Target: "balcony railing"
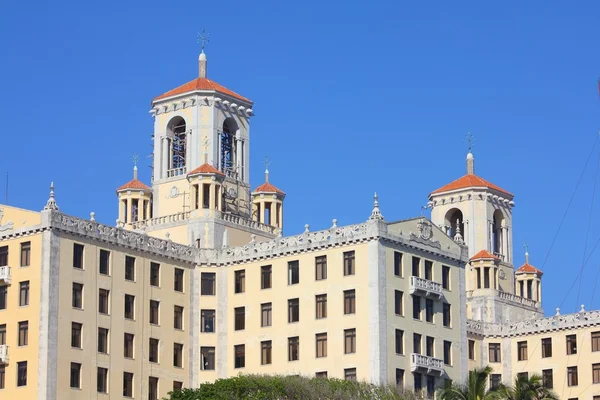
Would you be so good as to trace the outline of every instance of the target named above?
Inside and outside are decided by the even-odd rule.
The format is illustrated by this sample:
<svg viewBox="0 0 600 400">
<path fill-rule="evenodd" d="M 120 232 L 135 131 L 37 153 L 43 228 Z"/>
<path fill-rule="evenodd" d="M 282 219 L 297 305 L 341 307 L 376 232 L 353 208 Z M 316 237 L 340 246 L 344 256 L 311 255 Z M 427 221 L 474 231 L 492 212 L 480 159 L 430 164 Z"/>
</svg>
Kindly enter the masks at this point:
<svg viewBox="0 0 600 400">
<path fill-rule="evenodd" d="M 0 266 L 0 285 L 10 285 L 11 283 L 11 272 L 10 267 L 6 266 Z"/>
<path fill-rule="evenodd" d="M 538 308 L 542 305 L 539 302 L 507 292 L 500 291 L 495 289 L 488 288 L 479 289 L 471 290 L 466 291 L 466 298 L 477 297 L 496 297 L 503 300 L 514 303 L 523 305 L 529 307 Z"/>
<path fill-rule="evenodd" d="M 179 167 L 181 168 L 176 168 L 167 170 L 167 177 L 169 178 L 177 176 L 181 176 L 186 174 L 186 167 Z"/>
<path fill-rule="evenodd" d="M 9 349 L 7 345 L 0 345 L 0 364 L 8 364 L 9 362 Z"/>
<path fill-rule="evenodd" d="M 429 374 L 430 373 L 436 373 L 440 375 L 444 374 L 444 364 L 443 360 L 428 356 L 415 353 L 411 353 L 411 372 L 414 372 L 418 370 L 425 371 Z"/>
<path fill-rule="evenodd" d="M 409 288 L 410 294 L 414 294 L 415 292 L 419 292 L 423 294 L 427 297 L 435 297 L 439 299 L 443 296 L 442 289 L 443 291 L 442 285 L 439 283 L 415 276 L 410 276 Z"/>
</svg>

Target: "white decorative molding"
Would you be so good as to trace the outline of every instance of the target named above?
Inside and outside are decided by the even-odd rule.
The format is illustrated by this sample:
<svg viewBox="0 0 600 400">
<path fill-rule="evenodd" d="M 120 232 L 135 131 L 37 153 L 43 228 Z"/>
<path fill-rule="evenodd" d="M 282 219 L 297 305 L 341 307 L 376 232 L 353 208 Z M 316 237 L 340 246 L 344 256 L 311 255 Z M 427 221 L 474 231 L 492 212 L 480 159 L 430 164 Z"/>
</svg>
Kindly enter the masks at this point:
<svg viewBox="0 0 600 400">
<path fill-rule="evenodd" d="M 9 349 L 8 345 L 2 344 L 4 345 L 0 345 L 0 364 L 8 364 L 9 362 Z"/>
<path fill-rule="evenodd" d="M 2 224 L 3 215 L 4 213 L 4 209 L 2 208 L 0 208 L 0 232 L 10 231 L 13 230 L 14 224 L 12 221 L 9 221 L 4 224 Z"/>
<path fill-rule="evenodd" d="M 433 297 L 439 299 L 443 298 L 442 285 L 439 283 L 435 282 L 422 278 L 415 276 L 411 276 L 409 283 L 409 290 L 410 294 L 414 294 L 415 292 L 419 292 L 425 295 L 425 297 Z"/>
<path fill-rule="evenodd" d="M 12 280 L 11 275 L 11 268 L 8 266 L 0 266 L 0 284 L 9 285 L 10 285 Z"/>
<path fill-rule="evenodd" d="M 444 374 L 444 364 L 443 360 L 416 353 L 411 353 L 411 372 L 414 372 L 418 370 L 422 370 L 429 374 L 430 373 L 434 372 L 440 375 Z"/>
</svg>

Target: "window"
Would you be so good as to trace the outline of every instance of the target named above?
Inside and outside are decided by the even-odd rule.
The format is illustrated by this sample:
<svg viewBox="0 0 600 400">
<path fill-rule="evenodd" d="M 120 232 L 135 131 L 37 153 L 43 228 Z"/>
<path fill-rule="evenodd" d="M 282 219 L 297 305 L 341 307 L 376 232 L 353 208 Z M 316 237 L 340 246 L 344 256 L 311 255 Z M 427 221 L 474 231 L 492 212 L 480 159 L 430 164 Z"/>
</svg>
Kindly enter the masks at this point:
<svg viewBox="0 0 600 400">
<path fill-rule="evenodd" d="M 323 371 L 319 372 L 316 372 L 315 377 L 319 379 L 325 379 L 329 376 L 328 375 L 327 371 Z"/>
<path fill-rule="evenodd" d="M 443 303 L 443 325 L 446 327 L 450 327 L 451 325 L 451 305 L 447 303 Z"/>
<path fill-rule="evenodd" d="M 99 289 L 99 295 L 98 308 L 99 306 L 98 312 L 102 314 L 109 314 L 109 290 L 103 289 Z"/>
<path fill-rule="evenodd" d="M 21 362 L 17 362 L 17 386 L 19 387 L 26 386 L 27 384 L 27 361 L 23 361 Z"/>
<path fill-rule="evenodd" d="M 288 361 L 294 361 L 299 360 L 299 337 L 292 337 L 288 338 Z"/>
<path fill-rule="evenodd" d="M 320 334 L 316 334 L 316 356 L 317 358 L 326 357 L 327 355 L 327 333 L 318 333 Z"/>
<path fill-rule="evenodd" d="M 347 329 L 345 330 L 344 331 L 344 352 L 345 354 L 349 354 L 356 353 L 356 329 Z"/>
<path fill-rule="evenodd" d="M 25 282 L 20 282 L 19 304 L 19 306 L 28 306 L 29 304 L 29 288 L 30 284 L 29 281 L 23 281 Z"/>
<path fill-rule="evenodd" d="M 82 323 L 72 322 L 71 341 L 71 347 L 76 348 L 82 348 Z"/>
<path fill-rule="evenodd" d="M 125 279 L 129 281 L 135 281 L 135 259 L 134 257 L 126 256 L 125 259 Z"/>
<path fill-rule="evenodd" d="M 396 385 L 401 387 L 404 386 L 404 369 L 402 369 L 396 368 L 395 373 Z"/>
<path fill-rule="evenodd" d="M 427 375 L 426 378 L 426 387 L 428 396 L 431 398 L 433 397 L 435 386 L 435 377 L 431 375 Z"/>
<path fill-rule="evenodd" d="M 600 331 L 596 331 L 598 332 L 592 332 L 591 334 L 592 348 L 592 352 L 600 351 Z"/>
<path fill-rule="evenodd" d="M 215 273 L 207 273 L 203 272 L 202 274 L 201 272 L 201 295 L 215 295 L 216 277 Z"/>
<path fill-rule="evenodd" d="M 344 276 L 354 275 L 355 273 L 355 251 L 348 251 L 343 253 L 344 272 Z"/>
<path fill-rule="evenodd" d="M 424 264 L 425 266 L 425 279 L 428 280 L 433 281 L 433 262 L 429 261 L 430 260 L 425 260 Z"/>
<path fill-rule="evenodd" d="M 475 360 L 475 341 L 473 340 L 468 340 L 468 354 L 469 360 Z"/>
<path fill-rule="evenodd" d="M 234 348 L 234 364 L 235 368 L 244 368 L 245 366 L 245 345 L 241 344 L 243 345 L 235 345 Z"/>
<path fill-rule="evenodd" d="M 356 290 L 353 289 L 349 290 L 345 290 L 344 293 L 344 314 L 355 314 L 356 310 L 356 300 L 355 291 Z"/>
<path fill-rule="evenodd" d="M 80 244 L 74 243 L 73 254 L 73 268 L 82 269 L 84 269 L 83 268 L 84 246 Z"/>
<path fill-rule="evenodd" d="M 149 319 L 149 323 L 152 324 L 158 325 L 159 323 L 159 310 L 160 302 L 155 300 L 150 300 L 150 306 L 149 313 L 150 311 Z"/>
<path fill-rule="evenodd" d="M 201 310 L 201 332 L 208 333 L 214 333 L 215 331 L 215 310 Z"/>
<path fill-rule="evenodd" d="M 317 295 L 315 296 L 316 302 L 316 319 L 322 319 L 327 317 L 327 294 L 320 294 L 322 295 Z"/>
<path fill-rule="evenodd" d="M 295 260 L 297 261 L 292 261 L 288 262 L 288 285 L 298 284 L 299 282 L 299 261 Z"/>
<path fill-rule="evenodd" d="M 183 365 L 183 344 L 178 343 L 174 343 L 173 350 L 173 366 L 181 368 Z"/>
<path fill-rule="evenodd" d="M 501 384 L 502 378 L 501 374 L 491 374 L 490 377 L 490 388 L 491 390 L 495 390 L 499 388 Z"/>
<path fill-rule="evenodd" d="M 550 338 L 543 338 L 542 341 L 542 358 L 545 358 L 552 357 L 552 339 Z"/>
<path fill-rule="evenodd" d="M 394 302 L 395 314 L 401 316 L 403 315 L 403 292 L 396 290 L 394 292 Z"/>
<path fill-rule="evenodd" d="M 150 376 L 148 383 L 149 381 L 148 387 L 149 385 L 148 398 L 150 400 L 158 400 L 158 390 L 159 378 Z"/>
<path fill-rule="evenodd" d="M 18 346 L 24 346 L 28 345 L 28 321 L 22 321 L 18 323 L 19 338 L 18 336 Z"/>
<path fill-rule="evenodd" d="M 134 357 L 134 334 L 126 333 L 124 333 L 124 357 L 127 358 L 133 359 Z"/>
<path fill-rule="evenodd" d="M 201 369 L 204 370 L 214 370 L 215 368 L 215 347 L 201 347 Z"/>
<path fill-rule="evenodd" d="M 433 323 L 433 317 L 434 313 L 433 306 L 433 300 L 431 299 L 426 299 L 426 309 L 425 307 L 426 313 L 426 321 L 430 323 Z"/>
<path fill-rule="evenodd" d="M 418 373 L 413 373 L 414 381 L 414 391 L 417 392 L 421 390 L 422 390 L 422 374 Z"/>
<path fill-rule="evenodd" d="M 529 379 L 529 375 L 528 372 L 519 372 L 521 373 L 517 373 L 517 377 L 523 379 L 527 380 Z"/>
<path fill-rule="evenodd" d="M 356 368 L 346 368 L 348 369 L 344 369 L 344 379 L 347 380 L 352 381 L 356 381 L 357 379 L 356 372 Z"/>
<path fill-rule="evenodd" d="M 500 343 L 490 343 L 489 346 L 489 362 L 492 362 L 497 363 L 501 362 L 500 345 Z"/>
<path fill-rule="evenodd" d="M 577 366 L 567 367 L 567 382 L 569 387 L 578 385 L 578 368 Z"/>
<path fill-rule="evenodd" d="M 417 333 L 413 333 L 413 351 L 414 353 L 421 354 L 421 335 Z"/>
<path fill-rule="evenodd" d="M 108 393 L 108 369 L 106 368 L 98 367 L 97 370 L 97 392 L 100 393 Z"/>
<path fill-rule="evenodd" d="M 234 313 L 235 317 L 234 324 L 234 328 L 236 331 L 239 330 L 244 330 L 245 328 L 245 307 L 236 307 L 238 308 L 234 308 Z"/>
<path fill-rule="evenodd" d="M 592 369 L 593 381 L 594 384 L 600 383 L 600 363 L 597 363 L 592 365 Z"/>
<path fill-rule="evenodd" d="M 82 309 L 83 307 L 82 303 L 83 301 L 83 284 L 77 283 L 73 283 L 72 288 L 72 307 L 75 308 Z"/>
<path fill-rule="evenodd" d="M 6 324 L 0 324 L 0 345 L 5 345 L 6 343 Z"/>
<path fill-rule="evenodd" d="M 124 372 L 123 375 L 123 396 L 126 397 L 133 397 L 133 378 L 134 374 L 129 372 Z"/>
<path fill-rule="evenodd" d="M 105 328 L 98 328 L 97 347 L 99 353 L 108 354 L 108 340 L 109 330 Z"/>
<path fill-rule="evenodd" d="M 518 351 L 518 361 L 528 360 L 527 345 L 527 341 L 522 341 L 517 343 Z"/>
<path fill-rule="evenodd" d="M 299 299 L 297 298 L 295 299 L 289 299 L 288 302 L 288 323 L 298 322 L 299 320 Z"/>
<path fill-rule="evenodd" d="M 404 342 L 403 344 L 404 339 L 403 334 L 404 334 L 403 330 L 397 329 L 395 329 L 395 350 L 396 354 L 404 354 Z"/>
<path fill-rule="evenodd" d="M 262 266 L 261 269 L 261 289 L 268 289 L 272 287 L 272 267 L 273 266 L 270 265 L 266 266 Z"/>
<path fill-rule="evenodd" d="M 426 355 L 429 357 L 434 357 L 434 338 L 429 336 L 427 336 L 426 339 Z"/>
<path fill-rule="evenodd" d="M 0 286 L 0 310 L 6 309 L 7 307 L 7 286 Z"/>
<path fill-rule="evenodd" d="M 245 292 L 245 270 L 239 270 L 234 272 L 234 289 L 235 293 L 241 293 Z"/>
<path fill-rule="evenodd" d="M 443 350 L 444 360 L 444 364 L 449 365 L 453 364 L 452 363 L 452 349 L 451 342 L 448 341 L 444 341 L 443 346 L 444 344 Z"/>
<path fill-rule="evenodd" d="M 81 388 L 81 365 L 82 364 L 78 363 L 71 362 L 70 371 L 70 387 L 73 388 L 77 388 L 77 389 Z"/>
<path fill-rule="evenodd" d="M 446 266 L 442 266 L 442 285 L 443 289 L 449 290 L 450 288 L 450 267 Z"/>
<path fill-rule="evenodd" d="M 413 256 L 412 259 L 412 276 L 420 277 L 420 258 L 418 257 Z"/>
<path fill-rule="evenodd" d="M 261 304 L 261 327 L 270 327 L 272 324 L 272 303 L 265 303 Z"/>
<path fill-rule="evenodd" d="M 8 246 L 4 246 L 0 247 L 0 266 L 7 266 L 8 264 Z"/>
<path fill-rule="evenodd" d="M 544 387 L 548 389 L 552 389 L 553 387 L 553 373 L 552 369 L 547 369 L 542 371 L 542 382 Z"/>
<path fill-rule="evenodd" d="M 400 277 L 402 276 L 402 256 L 403 254 L 399 252 L 394 252 L 394 275 Z"/>
<path fill-rule="evenodd" d="M 174 305 L 174 329 L 183 330 L 183 316 L 184 308 L 181 306 Z"/>
<path fill-rule="evenodd" d="M 179 268 L 175 268 L 174 271 L 174 291 L 180 292 L 184 292 L 184 270 Z"/>
<path fill-rule="evenodd" d="M 318 280 L 322 280 L 327 279 L 327 257 L 325 256 L 320 256 L 315 258 L 315 279 Z"/>
<path fill-rule="evenodd" d="M 22 267 L 26 267 L 30 266 L 30 262 L 31 258 L 30 259 L 31 251 L 31 242 L 23 242 L 22 244 L 21 242 L 21 247 L 20 266 Z"/>
<path fill-rule="evenodd" d="M 131 295 L 125 294 L 124 309 L 124 314 L 126 319 L 134 319 L 135 315 L 134 311 L 135 307 L 135 296 Z"/>
<path fill-rule="evenodd" d="M 159 263 L 151 262 L 150 265 L 150 285 L 152 286 L 159 287 L 160 285 L 160 265 Z"/>
<path fill-rule="evenodd" d="M 567 355 L 577 354 L 577 352 L 576 335 L 572 334 L 574 335 L 567 335 L 566 337 Z"/>
<path fill-rule="evenodd" d="M 159 361 L 159 340 L 154 338 L 150 338 L 149 341 L 149 361 L 151 362 L 158 363 Z"/>
<path fill-rule="evenodd" d="M 105 275 L 110 275 L 110 251 L 100 249 L 99 262 L 99 273 Z"/>
<path fill-rule="evenodd" d="M 271 364 L 272 360 L 271 355 L 272 357 L 272 341 L 268 340 L 270 341 L 262 341 L 261 344 L 261 365 L 266 365 Z"/>
<path fill-rule="evenodd" d="M 421 316 L 421 300 L 419 296 L 412 295 L 413 301 L 413 318 L 416 319 L 420 320 Z"/>
</svg>

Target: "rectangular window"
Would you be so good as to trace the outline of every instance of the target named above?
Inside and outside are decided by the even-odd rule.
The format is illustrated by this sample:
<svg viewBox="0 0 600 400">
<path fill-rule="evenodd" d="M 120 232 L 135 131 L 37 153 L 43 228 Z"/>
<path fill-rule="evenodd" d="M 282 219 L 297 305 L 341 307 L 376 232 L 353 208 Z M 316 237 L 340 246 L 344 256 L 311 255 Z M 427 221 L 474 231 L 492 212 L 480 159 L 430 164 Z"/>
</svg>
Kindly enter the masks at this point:
<svg viewBox="0 0 600 400">
<path fill-rule="evenodd" d="M 272 357 L 272 341 L 268 340 L 270 341 L 262 341 L 261 344 L 261 365 L 266 365 L 271 364 L 272 360 L 271 355 Z"/>
<path fill-rule="evenodd" d="M 299 299 L 297 298 L 295 299 L 289 299 L 288 302 L 288 323 L 298 322 L 299 320 Z"/>
<path fill-rule="evenodd" d="M 593 352 L 600 351 L 600 331 L 596 331 L 598 332 L 593 332 L 591 333 L 591 337 L 592 345 L 591 343 L 592 351 Z"/>
<path fill-rule="evenodd" d="M 20 282 L 19 302 L 19 306 L 28 306 L 29 304 L 29 288 L 30 284 L 29 281 Z"/>
<path fill-rule="evenodd" d="M 413 256 L 412 259 L 412 276 L 420 277 L 420 263 L 421 259 L 418 257 Z"/>
<path fill-rule="evenodd" d="M 73 252 L 73 268 L 82 269 L 83 269 L 84 247 L 84 246 L 80 244 L 74 243 Z"/>
<path fill-rule="evenodd" d="M 133 397 L 133 380 L 134 374 L 129 372 L 124 372 L 123 375 L 123 396 L 126 397 Z"/>
<path fill-rule="evenodd" d="M 433 307 L 433 300 L 431 299 L 426 299 L 426 309 L 425 307 L 426 313 L 426 321 L 430 323 L 433 323 L 434 310 Z"/>
<path fill-rule="evenodd" d="M 97 370 L 97 392 L 100 393 L 108 393 L 108 369 L 106 368 L 98 367 Z"/>
<path fill-rule="evenodd" d="M 322 295 L 317 295 L 315 296 L 316 304 L 316 319 L 322 319 L 327 317 L 327 294 L 320 294 Z"/>
<path fill-rule="evenodd" d="M 150 376 L 149 378 L 148 385 L 148 400 L 158 400 L 158 392 L 159 378 Z"/>
<path fill-rule="evenodd" d="M 181 330 L 183 330 L 183 320 L 184 308 L 181 306 L 174 305 L 174 329 Z"/>
<path fill-rule="evenodd" d="M 72 288 L 72 307 L 75 308 L 82 309 L 83 307 L 83 284 L 79 283 L 73 283 Z"/>
<path fill-rule="evenodd" d="M 542 358 L 545 358 L 552 357 L 552 338 L 544 338 L 540 341 L 542 341 Z"/>
<path fill-rule="evenodd" d="M 402 277 L 402 258 L 403 254 L 399 252 L 394 252 L 394 274 L 395 276 Z"/>
<path fill-rule="evenodd" d="M 0 345 L 5 345 L 6 343 L 6 324 L 0 324 Z"/>
<path fill-rule="evenodd" d="M 109 330 L 106 328 L 98 328 L 97 347 L 97 349 L 99 353 L 108 354 L 108 342 Z"/>
<path fill-rule="evenodd" d="M 452 363 L 452 349 L 451 342 L 447 341 L 444 341 L 443 346 L 444 344 L 444 364 L 449 365 L 453 364 Z"/>
<path fill-rule="evenodd" d="M 402 387 L 404 386 L 404 369 L 402 369 L 396 368 L 395 373 L 396 384 L 397 386 Z"/>
<path fill-rule="evenodd" d="M 396 290 L 394 292 L 394 304 L 395 314 L 401 316 L 403 315 L 403 292 Z"/>
<path fill-rule="evenodd" d="M 19 387 L 26 386 L 27 384 L 27 361 L 23 361 L 21 362 L 17 362 L 17 386 Z"/>
<path fill-rule="evenodd" d="M 473 340 L 468 340 L 468 354 L 469 360 L 475 360 L 475 341 Z"/>
<path fill-rule="evenodd" d="M 1 246 L 0 249 L 0 266 L 7 266 L 8 264 L 8 246 Z"/>
<path fill-rule="evenodd" d="M 160 302 L 155 300 L 150 300 L 150 304 L 149 311 L 150 312 L 149 319 L 149 323 L 152 324 L 158 325 L 159 323 L 159 310 Z"/>
<path fill-rule="evenodd" d="M 517 377 L 523 379 L 527 380 L 529 379 L 529 375 L 528 372 L 519 372 L 521 373 L 517 373 Z"/>
<path fill-rule="evenodd" d="M 566 337 L 567 355 L 577 354 L 577 344 L 576 335 L 574 334 L 572 335 L 567 335 Z"/>
<path fill-rule="evenodd" d="M 428 260 L 425 260 L 424 264 L 425 268 L 425 279 L 431 281 L 433 281 L 433 262 Z"/>
<path fill-rule="evenodd" d="M 272 324 L 272 303 L 265 303 L 261 304 L 261 327 L 270 327 Z"/>
<path fill-rule="evenodd" d="M 299 282 L 299 261 L 295 260 L 297 261 L 292 261 L 288 262 L 288 285 L 298 284 Z"/>
<path fill-rule="evenodd" d="M 397 329 L 395 329 L 395 350 L 396 354 L 404 354 L 404 338 L 403 334 L 404 334 L 403 330 Z"/>
<path fill-rule="evenodd" d="M 21 247 L 20 266 L 22 267 L 26 267 L 30 266 L 31 257 L 31 242 L 23 242 L 22 244 L 21 242 Z"/>
<path fill-rule="evenodd" d="M 325 256 L 320 256 L 315 258 L 315 279 L 318 280 L 323 280 L 327 279 L 327 257 Z"/>
<path fill-rule="evenodd" d="M 501 362 L 501 356 L 500 343 L 490 343 L 489 346 L 489 362 L 497 363 Z"/>
<path fill-rule="evenodd" d="M 244 368 L 245 366 L 245 345 L 243 344 L 241 345 L 235 345 L 234 348 L 234 367 L 237 368 Z"/>
<path fill-rule="evenodd" d="M 215 331 L 215 310 L 201 310 L 201 332 L 206 333 L 214 333 Z"/>
<path fill-rule="evenodd" d="M 178 343 L 174 343 L 173 350 L 173 366 L 181 368 L 183 365 L 183 344 Z"/>
<path fill-rule="evenodd" d="M 215 370 L 215 347 L 201 347 L 201 369 L 204 370 Z"/>
<path fill-rule="evenodd" d="M 595 384 L 600 383 L 600 363 L 597 363 L 592 365 L 592 371 L 593 383 Z"/>
<path fill-rule="evenodd" d="M 495 390 L 499 388 L 501 384 L 502 379 L 501 374 L 491 374 L 490 377 L 490 388 L 491 390 Z"/>
<path fill-rule="evenodd" d="M 421 351 L 421 334 L 415 333 L 413 333 L 413 353 L 422 354 Z"/>
<path fill-rule="evenodd" d="M 149 361 L 154 363 L 158 363 L 159 361 L 159 339 L 151 338 L 149 340 Z"/>
<path fill-rule="evenodd" d="M 262 266 L 261 269 L 261 289 L 268 289 L 272 287 L 272 267 L 273 266 L 270 265 L 266 266 Z"/>
<path fill-rule="evenodd" d="M 327 333 L 320 333 L 315 335 L 316 339 L 316 357 L 319 358 L 326 357 L 327 355 Z"/>
<path fill-rule="evenodd" d="M 552 369 L 545 369 L 547 370 L 542 370 L 542 382 L 544 387 L 548 389 L 553 389 L 553 373 Z"/>
<path fill-rule="evenodd" d="M 110 251 L 100 249 L 99 262 L 99 273 L 105 275 L 110 275 Z"/>
<path fill-rule="evenodd" d="M 245 307 L 236 307 L 238 308 L 234 308 L 235 321 L 234 322 L 234 328 L 236 331 L 239 330 L 244 330 L 245 328 Z"/>
<path fill-rule="evenodd" d="M 82 364 L 78 363 L 71 362 L 70 371 L 70 387 L 80 389 L 81 387 L 81 365 Z"/>
<path fill-rule="evenodd" d="M 18 346 L 24 346 L 28 345 L 28 321 L 20 321 L 22 322 L 18 322 L 18 330 L 19 334 L 18 341 Z"/>
<path fill-rule="evenodd" d="M 315 377 L 319 379 L 327 379 L 328 375 L 327 371 L 322 371 L 320 372 L 316 372 Z"/>
<path fill-rule="evenodd" d="M 299 360 L 299 337 L 292 337 L 288 338 L 288 361 L 294 361 Z"/>
<path fill-rule="evenodd" d="M 354 275 L 355 273 L 355 251 L 348 251 L 343 253 L 344 271 L 344 276 Z"/>
<path fill-rule="evenodd" d="M 124 357 L 127 358 L 133 359 L 134 357 L 134 334 L 126 333 L 124 333 Z"/>
<path fill-rule="evenodd" d="M 431 375 L 427 375 L 426 378 L 426 388 L 428 396 L 428 397 L 433 398 L 433 396 L 435 388 L 435 377 Z"/>
<path fill-rule="evenodd" d="M 418 373 L 413 373 L 414 381 L 414 391 L 417 392 L 421 391 L 422 389 L 422 374 Z"/>
<path fill-rule="evenodd" d="M 356 310 L 356 298 L 355 291 L 356 290 L 353 289 L 349 290 L 345 290 L 344 293 L 344 313 L 345 315 L 350 314 L 355 314 Z"/>
<path fill-rule="evenodd" d="M 82 348 L 82 323 L 72 322 L 71 341 L 71 347 L 76 348 Z"/>
<path fill-rule="evenodd" d="M 98 308 L 99 306 L 98 312 L 102 314 L 109 314 L 109 290 L 105 289 L 99 289 L 99 295 Z"/>
<path fill-rule="evenodd" d="M 0 310 L 3 310 L 7 308 L 7 286 L 0 286 Z"/>
<path fill-rule="evenodd" d="M 125 259 L 125 280 L 131 281 L 135 281 L 135 258 L 130 256 L 126 256 Z"/>
<path fill-rule="evenodd" d="M 443 289 L 449 290 L 450 288 L 450 267 L 446 266 L 442 266 L 442 285 Z"/>
<path fill-rule="evenodd" d="M 159 287 L 160 285 L 160 265 L 159 263 L 151 262 L 150 265 L 150 285 L 155 287 Z"/>
<path fill-rule="evenodd" d="M 528 360 L 526 359 L 528 359 L 527 342 L 528 341 L 522 341 L 517 343 L 518 351 L 518 361 Z"/>
<path fill-rule="evenodd" d="M 427 336 L 426 339 L 426 355 L 429 357 L 434 357 L 434 338 L 429 336 Z"/>
<path fill-rule="evenodd" d="M 234 272 L 234 292 L 237 293 L 241 293 L 245 292 L 245 270 L 239 270 Z"/>
<path fill-rule="evenodd" d="M 201 273 L 201 295 L 215 295 L 216 289 L 215 291 L 216 285 L 216 277 L 215 273 L 208 273 L 205 272 Z"/>
<path fill-rule="evenodd" d="M 443 325 L 446 327 L 450 327 L 451 325 L 451 305 L 447 303 L 443 303 Z"/>
<path fill-rule="evenodd" d="M 344 330 L 344 340 L 345 338 L 344 347 L 344 352 L 345 354 L 349 354 L 356 353 L 356 329 L 348 329 Z"/>
<path fill-rule="evenodd" d="M 174 291 L 179 292 L 184 292 L 184 270 L 179 268 L 174 268 Z"/>
<path fill-rule="evenodd" d="M 413 318 L 419 320 L 421 319 L 421 300 L 420 296 L 412 295 L 413 303 Z"/>
<path fill-rule="evenodd" d="M 124 315 L 126 319 L 130 319 L 133 320 L 135 316 L 135 296 L 131 295 L 125 294 L 124 309 Z"/>
<path fill-rule="evenodd" d="M 350 381 L 357 381 L 356 368 L 347 368 L 345 369 L 344 370 L 344 379 Z"/>
<path fill-rule="evenodd" d="M 578 368 L 577 366 L 567 367 L 567 382 L 569 387 L 578 385 Z"/>
</svg>

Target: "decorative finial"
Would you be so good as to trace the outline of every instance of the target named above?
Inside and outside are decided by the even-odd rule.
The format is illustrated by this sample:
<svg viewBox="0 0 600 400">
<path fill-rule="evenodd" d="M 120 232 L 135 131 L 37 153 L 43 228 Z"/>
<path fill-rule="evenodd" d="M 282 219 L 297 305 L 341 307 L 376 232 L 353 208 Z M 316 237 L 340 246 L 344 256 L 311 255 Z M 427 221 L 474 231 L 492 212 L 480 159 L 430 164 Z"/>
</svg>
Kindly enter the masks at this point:
<svg viewBox="0 0 600 400">
<path fill-rule="evenodd" d="M 203 28 L 202 33 L 198 33 L 198 37 L 197 39 L 198 43 L 201 43 L 201 47 L 202 51 L 199 57 L 199 78 L 206 78 L 207 74 L 207 60 L 205 52 L 204 54 L 204 49 L 205 45 L 209 42 L 209 36 Z"/>
<path fill-rule="evenodd" d="M 90 215 L 90 221 L 95 221 L 95 212 L 91 212 Z"/>
<path fill-rule="evenodd" d="M 170 240 L 170 234 L 171 233 L 167 232 L 165 234 L 166 239 L 169 240 Z"/>
<path fill-rule="evenodd" d="M 581 307 L 580 312 L 583 312 L 581 313 L 585 312 L 585 307 L 583 303 L 580 307 Z"/>
<path fill-rule="evenodd" d="M 203 136 L 203 140 L 204 158 L 204 164 L 207 164 L 208 162 L 208 149 L 210 140 L 207 135 L 205 135 Z"/>
<path fill-rule="evenodd" d="M 469 131 L 465 137 L 465 141 L 467 144 L 468 149 L 467 160 L 467 174 L 469 175 L 473 175 L 474 173 L 474 158 L 472 152 L 472 151 L 474 140 L 472 135 Z"/>
<path fill-rule="evenodd" d="M 371 220 L 383 220 L 384 218 L 380 211 L 379 207 L 377 191 L 376 193 L 375 191 L 373 199 L 374 201 L 374 206 L 370 217 L 368 218 Z"/>
<path fill-rule="evenodd" d="M 54 188 L 54 183 L 52 182 L 51 181 L 49 198 L 44 209 L 45 210 L 54 210 L 58 212 L 59 208 L 56 203 L 55 199 Z"/>
<path fill-rule="evenodd" d="M 197 34 L 197 42 L 201 44 L 201 52 L 204 53 L 204 49 L 206 44 L 210 42 L 209 35 L 210 34 L 206 33 L 206 29 L 203 29 L 201 33 L 199 31 Z"/>
<path fill-rule="evenodd" d="M 256 235 L 254 234 L 251 235 L 251 239 L 250 243 L 254 244 L 255 242 L 256 244 Z"/>
<path fill-rule="evenodd" d="M 309 228 L 310 228 L 309 224 L 305 224 L 305 229 L 304 233 L 308 233 L 309 232 Z"/>
<path fill-rule="evenodd" d="M 331 227 L 332 229 L 337 228 L 337 221 L 338 223 L 337 219 L 333 219 L 332 222 L 332 227 Z"/>
<path fill-rule="evenodd" d="M 453 239 L 454 239 L 454 241 L 460 244 L 464 244 L 463 235 L 462 237 L 460 226 L 460 221 L 457 217 L 456 224 L 456 232 Z"/>
<path fill-rule="evenodd" d="M 268 157 L 265 157 L 264 161 L 265 169 L 265 182 L 268 182 L 269 180 L 269 169 L 268 169 L 271 163 Z"/>
<path fill-rule="evenodd" d="M 556 314 L 554 315 L 559 316 L 560 314 L 560 308 L 556 308 Z"/>
<path fill-rule="evenodd" d="M 467 145 L 468 149 L 468 153 L 472 153 L 472 151 L 474 144 L 474 138 L 470 131 L 465 136 L 465 142 Z"/>
<path fill-rule="evenodd" d="M 525 263 L 528 264 L 529 264 L 529 257 L 528 246 L 526 242 L 524 242 L 523 247 L 525 250 Z"/>
</svg>

